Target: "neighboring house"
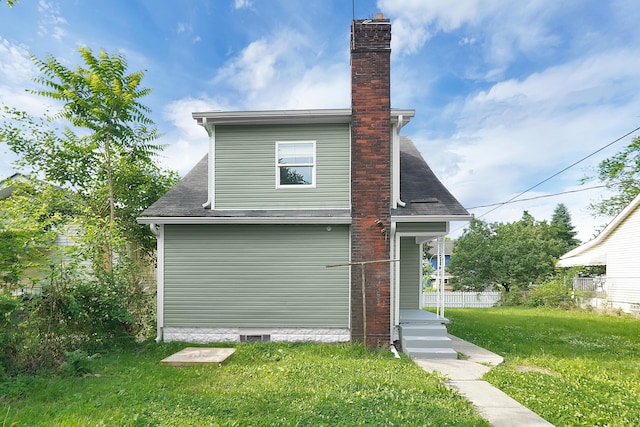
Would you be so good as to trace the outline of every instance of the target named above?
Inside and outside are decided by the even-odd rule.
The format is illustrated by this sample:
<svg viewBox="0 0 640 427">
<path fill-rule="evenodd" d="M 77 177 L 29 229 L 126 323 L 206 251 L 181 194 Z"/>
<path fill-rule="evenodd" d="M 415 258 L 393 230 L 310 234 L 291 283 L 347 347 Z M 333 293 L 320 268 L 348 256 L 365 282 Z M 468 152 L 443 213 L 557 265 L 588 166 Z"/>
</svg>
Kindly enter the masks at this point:
<svg viewBox="0 0 640 427">
<path fill-rule="evenodd" d="M 444 251 L 443 254 L 444 265 L 445 269 L 449 264 L 451 259 L 452 250 L 455 242 L 456 241 L 447 239 L 443 241 L 443 245 L 442 247 Z M 428 251 L 432 256 L 428 260 L 428 261 L 434 269 L 438 267 L 437 262 L 437 242 L 433 241 L 425 244 L 430 246 Z"/>
<path fill-rule="evenodd" d="M 17 278 L 18 283 L 11 283 L 16 278 L 10 278 L 0 271 L 0 289 L 4 285 L 10 284 L 16 293 L 32 293 L 41 291 L 41 286 L 38 282 L 42 281 L 47 275 L 41 271 L 33 268 L 28 268 L 23 273 L 21 277 Z M 5 200 L 10 198 L 14 193 L 20 184 L 26 184 L 33 183 L 29 177 L 19 173 L 14 174 L 0 181 L 0 200 Z M 68 230 L 60 231 L 56 230 L 57 233 L 54 240 L 47 246 L 48 254 L 51 257 L 54 253 L 53 248 L 68 246 L 74 244 L 70 236 Z M 5 218 L 6 212 L 0 212 L 0 223 Z M 5 227 L 7 222 L 4 222 Z"/>
<path fill-rule="evenodd" d="M 379 18 L 352 22 L 352 109 L 278 111 L 198 112 L 192 115 L 209 134 L 209 153 L 176 186 L 143 213 L 138 222 L 150 225 L 158 237 L 158 340 L 223 341 L 253 340 L 338 342 L 351 340 L 385 346 L 397 339 L 402 310 L 420 311 L 421 280 L 421 243 L 448 233 L 450 221 L 470 220 L 470 216 L 434 175 L 410 139 L 399 134 L 414 115 L 414 111 L 390 109 L 390 20 Z"/>
<path fill-rule="evenodd" d="M 3 200 L 9 198 L 17 188 L 16 185 L 18 183 L 25 182 L 29 182 L 27 177 L 19 173 L 14 173 L 14 174 L 0 181 L 0 200 Z"/>
<path fill-rule="evenodd" d="M 562 256 L 558 262 L 558 266 L 565 267 L 606 265 L 606 276 L 604 284 L 604 302 L 608 308 L 621 309 L 627 312 L 640 312 L 640 194 L 614 218 L 602 231 L 596 238 L 574 249 Z"/>
<path fill-rule="evenodd" d="M 446 270 L 451 260 L 451 256 L 454 243 L 454 240 L 448 240 L 437 239 L 424 244 L 429 246 L 428 252 L 431 256 L 423 261 L 429 264 L 433 272 L 428 278 L 428 283 L 436 290 L 440 285 L 438 281 L 440 273 L 443 275 L 442 279 L 444 286 L 444 290 L 449 291 L 453 289 L 450 284 L 450 281 L 453 276 Z M 440 260 L 438 257 L 440 254 Z M 438 246 L 440 247 L 438 251 Z"/>
</svg>

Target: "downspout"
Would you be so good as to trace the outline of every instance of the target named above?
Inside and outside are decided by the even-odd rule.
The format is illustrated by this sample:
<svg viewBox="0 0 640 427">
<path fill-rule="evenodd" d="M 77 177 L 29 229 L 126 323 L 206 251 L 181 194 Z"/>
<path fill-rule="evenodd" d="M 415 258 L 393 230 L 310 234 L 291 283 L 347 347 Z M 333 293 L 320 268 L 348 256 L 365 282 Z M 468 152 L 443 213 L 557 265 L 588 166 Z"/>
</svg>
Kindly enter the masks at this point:
<svg viewBox="0 0 640 427">
<path fill-rule="evenodd" d="M 391 289 L 392 294 L 391 297 L 392 303 L 390 308 L 391 312 L 390 332 L 391 342 L 391 347 L 393 347 L 394 331 L 396 327 L 396 324 L 399 325 L 399 274 L 400 266 L 396 263 L 392 261 L 390 270 L 391 280 L 393 286 Z M 391 225 L 390 240 L 393 250 L 390 259 L 399 259 L 399 245 L 397 241 L 396 230 L 396 222 L 392 220 Z"/>
<path fill-rule="evenodd" d="M 395 345 L 391 344 L 390 347 L 390 349 L 396 359 L 400 359 L 401 358 L 396 348 L 395 349 Z"/>
<path fill-rule="evenodd" d="M 394 189 L 394 204 L 401 207 L 405 207 L 406 203 L 400 199 L 400 131 L 405 124 L 403 119 L 403 115 L 398 115 L 397 122 L 395 128 L 393 137 L 394 141 L 393 153 L 394 177 L 393 175 L 394 183 L 393 185 Z"/>
<path fill-rule="evenodd" d="M 208 198 L 206 202 L 202 204 L 203 208 L 215 209 L 215 141 L 215 126 L 207 126 L 206 116 L 201 124 L 205 129 L 209 136 L 208 170 L 208 176 L 207 180 L 208 186 Z"/>
<path fill-rule="evenodd" d="M 152 233 L 153 234 L 157 237 L 159 237 L 159 234 L 158 225 L 154 223 L 150 223 L 149 226 Z"/>
<path fill-rule="evenodd" d="M 164 315 L 163 311 L 164 301 L 164 230 L 163 226 L 151 222 L 150 226 L 151 232 L 157 237 L 157 269 L 156 273 L 157 287 L 157 332 L 155 342 L 158 343 L 163 340 L 163 325 Z"/>
</svg>

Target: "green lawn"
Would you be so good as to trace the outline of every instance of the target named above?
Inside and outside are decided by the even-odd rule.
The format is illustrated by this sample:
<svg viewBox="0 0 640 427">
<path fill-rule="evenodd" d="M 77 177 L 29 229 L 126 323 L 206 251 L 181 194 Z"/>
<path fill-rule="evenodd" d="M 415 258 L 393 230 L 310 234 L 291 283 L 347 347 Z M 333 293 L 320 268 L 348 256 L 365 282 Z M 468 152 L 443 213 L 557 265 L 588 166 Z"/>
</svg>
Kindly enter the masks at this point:
<svg viewBox="0 0 640 427">
<path fill-rule="evenodd" d="M 237 344 L 237 352 L 222 366 L 206 366 L 179 368 L 159 365 L 161 359 L 183 348 L 181 344 L 159 344 L 149 343 L 133 349 L 104 355 L 96 360 L 93 375 L 84 377 L 67 377 L 56 375 L 22 377 L 0 385 L 0 426 L 96 426 L 270 426 L 300 425 L 305 426 L 380 425 L 413 426 L 488 426 L 486 422 L 475 413 L 470 403 L 442 385 L 439 378 L 420 369 L 409 358 L 394 359 L 391 352 L 367 353 L 358 345 L 280 344 Z"/>
<path fill-rule="evenodd" d="M 489 309 L 447 309 L 444 315 L 450 319 L 449 332 L 503 356 L 506 363 L 486 374 L 485 379 L 557 426 L 640 426 L 640 320 L 629 317 L 596 314 L 592 312 L 512 307 L 500 307 Z"/>
</svg>

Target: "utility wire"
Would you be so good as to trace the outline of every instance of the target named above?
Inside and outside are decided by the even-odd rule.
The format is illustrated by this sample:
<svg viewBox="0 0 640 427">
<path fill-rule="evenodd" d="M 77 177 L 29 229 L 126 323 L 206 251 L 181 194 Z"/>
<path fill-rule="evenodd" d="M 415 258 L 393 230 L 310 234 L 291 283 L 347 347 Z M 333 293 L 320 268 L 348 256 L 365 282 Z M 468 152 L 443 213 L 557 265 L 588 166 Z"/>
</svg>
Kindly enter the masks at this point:
<svg viewBox="0 0 640 427">
<path fill-rule="evenodd" d="M 503 206 L 512 202 L 523 195 L 561 174 L 580 163 L 602 151 L 623 139 L 640 130 L 640 126 L 635 128 L 622 136 L 607 144 L 599 149 L 575 162 L 549 177 L 529 188 L 515 196 L 504 202 L 495 204 L 494 208 L 475 218 L 479 219 L 483 217 Z"/>
<path fill-rule="evenodd" d="M 558 193 L 543 195 L 538 196 L 524 199 L 514 200 L 510 202 L 489 204 L 476 206 L 475 207 L 465 208 L 468 210 L 478 209 L 480 208 L 491 207 L 506 204 L 516 203 L 521 202 L 534 200 L 544 198 L 553 197 L 561 195 L 580 192 L 601 188 L 606 188 L 606 185 L 598 185 L 600 186 L 595 186 L 574 190 L 566 191 Z"/>
</svg>

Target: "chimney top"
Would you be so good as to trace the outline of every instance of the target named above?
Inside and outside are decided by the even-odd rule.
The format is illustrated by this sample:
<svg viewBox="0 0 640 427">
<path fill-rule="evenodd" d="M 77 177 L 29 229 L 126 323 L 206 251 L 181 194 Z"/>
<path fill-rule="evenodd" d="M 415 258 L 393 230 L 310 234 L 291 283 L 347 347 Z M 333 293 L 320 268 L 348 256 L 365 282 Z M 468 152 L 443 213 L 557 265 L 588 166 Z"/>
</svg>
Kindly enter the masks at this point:
<svg viewBox="0 0 640 427">
<path fill-rule="evenodd" d="M 376 20 L 380 20 L 385 18 L 384 17 L 383 13 L 376 13 L 375 18 Z"/>
</svg>

